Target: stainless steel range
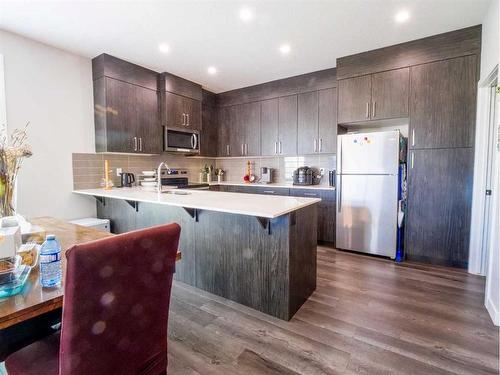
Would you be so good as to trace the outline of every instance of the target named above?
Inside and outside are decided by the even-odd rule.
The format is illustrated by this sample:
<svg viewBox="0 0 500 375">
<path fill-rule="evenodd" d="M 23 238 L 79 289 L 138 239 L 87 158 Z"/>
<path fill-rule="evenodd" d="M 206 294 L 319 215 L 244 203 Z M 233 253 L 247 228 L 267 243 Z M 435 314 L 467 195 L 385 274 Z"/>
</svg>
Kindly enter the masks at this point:
<svg viewBox="0 0 500 375">
<path fill-rule="evenodd" d="M 167 168 L 163 167 L 160 172 L 161 184 L 163 186 L 173 187 L 185 189 L 202 189 L 209 190 L 209 184 L 205 183 L 193 183 L 189 182 L 188 177 L 188 170 L 180 168 Z"/>
</svg>

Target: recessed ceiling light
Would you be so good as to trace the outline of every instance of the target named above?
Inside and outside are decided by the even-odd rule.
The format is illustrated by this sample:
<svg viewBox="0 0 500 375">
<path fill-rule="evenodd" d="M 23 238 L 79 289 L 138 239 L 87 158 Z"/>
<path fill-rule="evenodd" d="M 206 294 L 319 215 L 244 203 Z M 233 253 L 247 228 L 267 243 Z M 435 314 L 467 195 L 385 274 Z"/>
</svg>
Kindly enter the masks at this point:
<svg viewBox="0 0 500 375">
<path fill-rule="evenodd" d="M 404 10 L 397 12 L 394 19 L 399 23 L 401 23 L 405 22 L 409 19 L 410 15 L 408 11 Z"/>
<path fill-rule="evenodd" d="M 289 44 L 284 44 L 280 46 L 279 49 L 280 52 L 285 55 L 290 53 L 291 49 L 291 48 Z"/>
<path fill-rule="evenodd" d="M 166 54 L 167 53 L 171 50 L 170 49 L 169 45 L 165 43 L 160 43 L 158 47 L 159 51 Z"/>
<path fill-rule="evenodd" d="M 239 16 L 242 21 L 247 22 L 253 19 L 253 12 L 248 8 L 242 8 L 239 13 Z"/>
<path fill-rule="evenodd" d="M 217 73 L 217 69 L 213 66 L 209 66 L 207 70 L 209 74 L 213 75 Z"/>
</svg>

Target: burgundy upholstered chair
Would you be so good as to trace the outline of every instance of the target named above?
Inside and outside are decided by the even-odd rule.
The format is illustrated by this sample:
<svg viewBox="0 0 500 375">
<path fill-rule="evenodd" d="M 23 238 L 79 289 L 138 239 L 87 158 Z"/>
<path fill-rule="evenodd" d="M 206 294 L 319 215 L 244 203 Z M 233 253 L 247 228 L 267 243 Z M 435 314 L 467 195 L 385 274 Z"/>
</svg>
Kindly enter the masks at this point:
<svg viewBox="0 0 500 375">
<path fill-rule="evenodd" d="M 180 232 L 179 224 L 169 224 L 123 234 L 74 246 L 66 252 L 67 268 L 61 332 L 23 348 L 8 357 L 5 363 L 9 375 L 24 374 L 64 375 L 159 374 L 167 372 L 167 329 L 171 287 Z"/>
</svg>

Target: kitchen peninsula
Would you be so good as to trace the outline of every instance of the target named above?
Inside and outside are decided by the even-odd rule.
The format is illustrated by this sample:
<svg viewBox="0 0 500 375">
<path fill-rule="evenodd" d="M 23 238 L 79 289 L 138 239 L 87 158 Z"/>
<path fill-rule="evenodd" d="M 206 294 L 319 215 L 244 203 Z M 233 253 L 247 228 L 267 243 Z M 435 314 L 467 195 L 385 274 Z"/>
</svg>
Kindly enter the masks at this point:
<svg viewBox="0 0 500 375">
<path fill-rule="evenodd" d="M 175 279 L 288 321 L 316 288 L 317 204 L 322 199 L 282 196 L 268 196 L 195 190 L 173 189 L 160 194 L 135 188 L 123 188 L 110 190 L 98 189 L 75 190 L 74 193 L 96 197 L 98 217 L 110 219 L 115 233 L 119 233 L 175 221 L 181 225 L 180 249 L 183 259 L 177 263 Z"/>
</svg>

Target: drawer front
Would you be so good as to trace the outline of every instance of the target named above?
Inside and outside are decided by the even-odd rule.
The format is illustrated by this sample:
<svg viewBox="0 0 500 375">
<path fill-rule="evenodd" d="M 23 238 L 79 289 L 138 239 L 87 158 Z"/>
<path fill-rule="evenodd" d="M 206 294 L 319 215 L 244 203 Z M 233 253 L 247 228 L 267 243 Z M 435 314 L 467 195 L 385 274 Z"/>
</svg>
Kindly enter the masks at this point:
<svg viewBox="0 0 500 375">
<path fill-rule="evenodd" d="M 300 197 L 319 198 L 325 201 L 335 201 L 336 197 L 335 190 L 331 190 L 309 189 L 290 189 L 290 195 L 293 196 Z"/>
<path fill-rule="evenodd" d="M 256 188 L 256 192 L 257 194 L 270 195 L 277 195 L 286 196 L 290 195 L 290 189 L 286 188 L 266 187 L 254 187 Z"/>
</svg>

